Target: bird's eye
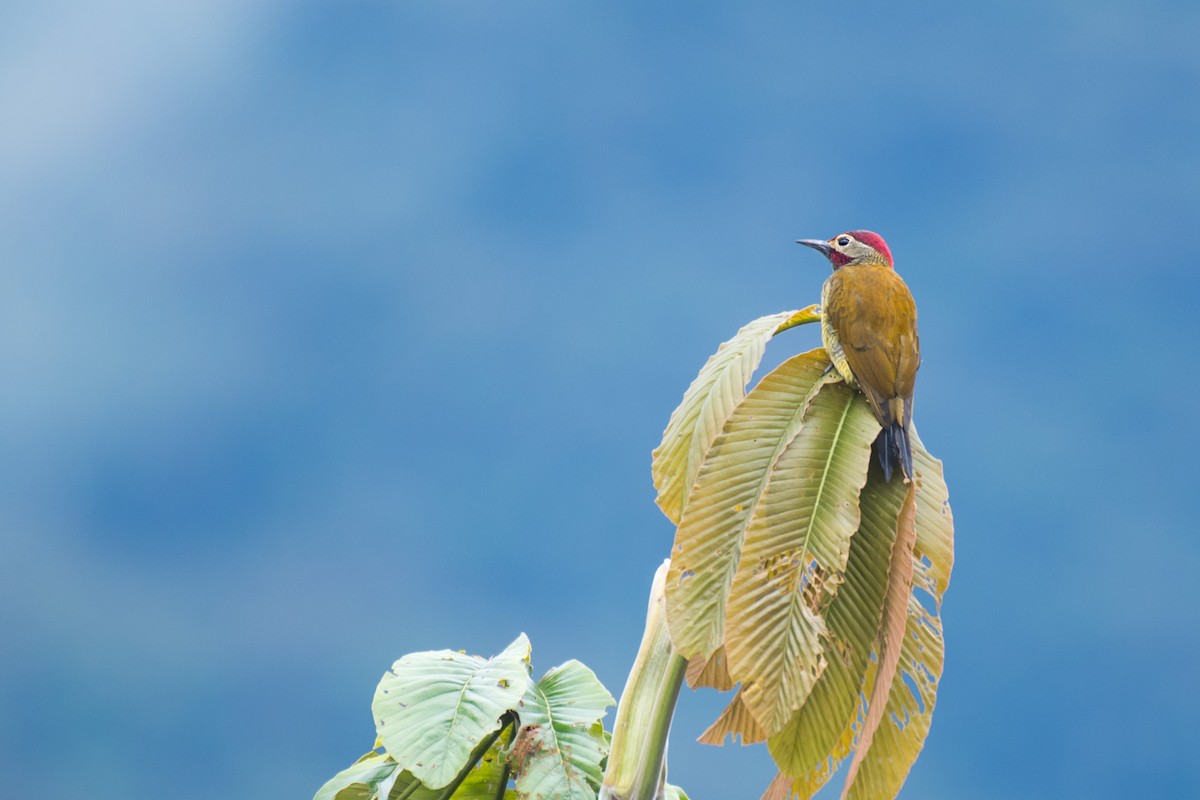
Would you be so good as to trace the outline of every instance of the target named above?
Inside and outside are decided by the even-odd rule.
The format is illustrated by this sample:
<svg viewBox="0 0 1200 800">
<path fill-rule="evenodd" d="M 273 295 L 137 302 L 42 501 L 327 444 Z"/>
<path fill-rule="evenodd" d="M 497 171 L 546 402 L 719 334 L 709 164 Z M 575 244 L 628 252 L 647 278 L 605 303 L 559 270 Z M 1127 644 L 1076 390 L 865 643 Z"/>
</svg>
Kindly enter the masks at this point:
<svg viewBox="0 0 1200 800">
<path fill-rule="evenodd" d="M 837 243 L 838 245 L 843 247 L 848 245 L 850 241 L 848 237 L 843 237 L 838 238 Z"/>
</svg>

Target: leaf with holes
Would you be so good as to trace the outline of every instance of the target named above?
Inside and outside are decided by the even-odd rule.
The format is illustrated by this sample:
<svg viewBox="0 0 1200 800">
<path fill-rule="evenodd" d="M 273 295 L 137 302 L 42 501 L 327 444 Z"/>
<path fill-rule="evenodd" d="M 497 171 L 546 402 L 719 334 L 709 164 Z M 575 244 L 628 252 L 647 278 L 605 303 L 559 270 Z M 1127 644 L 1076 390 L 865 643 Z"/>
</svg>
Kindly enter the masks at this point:
<svg viewBox="0 0 1200 800">
<path fill-rule="evenodd" d="M 848 754 L 854 737 L 851 726 L 858 712 L 859 692 L 876 637 L 886 586 L 886 577 L 900 509 L 906 493 L 902 481 L 884 482 L 878 465 L 872 460 L 869 478 L 859 497 L 860 526 L 852 537 L 845 581 L 826 614 L 832 646 L 827 666 L 804 704 L 768 743 L 769 750 L 779 769 L 794 781 L 793 794 L 807 799 L 829 780 L 839 761 Z"/>
<path fill-rule="evenodd" d="M 923 607 L 914 597 L 909 600 L 908 624 L 902 646 L 899 669 L 891 688 L 883 719 L 875 733 L 873 743 L 863 760 L 853 785 L 849 787 L 847 795 L 850 800 L 872 800 L 895 797 L 922 748 L 929 729 L 943 662 L 943 639 L 940 619 Z M 875 676 L 871 674 L 866 690 L 870 691 Z"/>
<path fill-rule="evenodd" d="M 929 593 L 939 608 L 950 579 L 953 563 L 954 528 L 948 490 L 944 476 L 943 464 L 926 450 L 914 427 L 912 431 L 914 454 L 914 466 L 917 473 L 918 485 L 916 520 L 917 535 L 914 556 L 925 567 L 914 572 L 914 588 Z"/>
<path fill-rule="evenodd" d="M 850 800 L 872 800 L 895 797 L 919 753 L 929 729 L 942 663 L 941 621 L 915 598 L 919 593 L 927 593 L 936 609 L 948 584 L 953 560 L 953 522 L 941 463 L 926 451 L 913 429 L 913 441 L 916 478 L 916 543 L 913 555 L 913 591 L 907 603 L 907 622 L 897 670 L 881 722 L 850 791 Z M 830 664 L 807 702 L 780 733 L 770 739 L 769 748 L 783 774 L 763 797 L 808 799 L 821 787 L 852 748 L 856 731 L 863 725 L 859 716 L 863 697 L 874 690 L 876 668 L 874 664 L 861 677 L 858 690 L 848 693 L 843 685 L 826 693 L 823 688 L 835 671 Z M 852 615 L 840 612 L 856 586 L 863 585 L 856 565 L 862 560 L 864 574 L 876 576 L 875 591 L 882 591 L 878 576 L 886 575 L 895 527 L 905 495 L 903 483 L 884 484 L 874 464 L 861 498 L 862 522 L 854 537 L 846 581 L 829 612 L 832 629 L 851 631 L 840 620 L 853 620 Z M 862 659 L 860 647 L 873 641 L 876 632 L 857 628 L 855 653 Z M 840 736 L 829 736 L 829 719 L 845 718 Z M 836 699 L 833 707 L 824 700 L 828 695 Z"/>
<path fill-rule="evenodd" d="M 941 461 L 931 457 L 914 434 L 914 463 L 917 487 L 917 542 L 914 560 L 914 590 L 908 601 L 907 623 L 896 676 L 892 683 L 883 717 L 848 795 L 849 800 L 871 800 L 895 797 L 922 748 L 929 731 L 936 700 L 937 686 L 942 672 L 944 649 L 942 623 L 936 610 L 927 609 L 919 599 L 919 593 L 928 592 L 935 609 L 939 607 L 953 567 L 953 523 Z M 870 694 L 874 685 L 871 675 L 863 692 Z"/>
<path fill-rule="evenodd" d="M 678 523 L 693 483 L 708 450 L 730 414 L 744 396 L 746 386 L 762 358 L 766 342 L 778 332 L 802 324 L 819 321 L 820 315 L 815 305 L 802 310 L 783 312 L 759 318 L 743 327 L 708 360 L 687 390 L 680 404 L 671 415 L 661 443 L 652 453 L 652 473 L 658 505 L 672 522 Z"/>
<path fill-rule="evenodd" d="M 594 800 L 602 778 L 601 763 L 607 753 L 607 744 L 600 721 L 615 701 L 591 670 L 578 661 L 572 660 L 548 672 L 525 696 L 518 711 L 522 726 L 520 747 L 523 751 L 516 782 L 517 794 L 522 797 L 551 797 L 563 800 Z"/>
<path fill-rule="evenodd" d="M 427 787 L 435 789 L 448 785 L 467 764 L 473 750 L 500 727 L 500 716 L 515 708 L 530 686 L 528 663 L 530 648 L 528 640 L 523 633 L 505 651 L 489 660 L 448 650 L 409 654 L 397 661 L 379 683 L 372 705 L 377 731 L 388 753 L 401 767 L 410 771 Z"/>
<path fill-rule="evenodd" d="M 757 503 L 742 545 L 741 558 L 730 589 L 724 636 L 729 674 L 742 683 L 743 701 L 770 735 L 779 731 L 807 697 L 826 665 L 825 646 L 830 634 L 824 615 L 844 580 L 851 537 L 860 525 L 858 496 L 867 478 L 872 444 L 881 429 L 862 396 L 840 382 L 823 384 L 806 407 L 797 435 L 772 464 L 762 498 Z"/>
<path fill-rule="evenodd" d="M 744 535 L 775 466 L 800 432 L 804 409 L 829 364 L 823 349 L 818 349 L 790 358 L 765 377 L 732 413 L 704 463 L 676 534 L 666 585 L 666 611 L 672 642 L 686 658 L 708 657 L 721 645 L 725 631 L 727 596 L 738 566 Z"/>
</svg>

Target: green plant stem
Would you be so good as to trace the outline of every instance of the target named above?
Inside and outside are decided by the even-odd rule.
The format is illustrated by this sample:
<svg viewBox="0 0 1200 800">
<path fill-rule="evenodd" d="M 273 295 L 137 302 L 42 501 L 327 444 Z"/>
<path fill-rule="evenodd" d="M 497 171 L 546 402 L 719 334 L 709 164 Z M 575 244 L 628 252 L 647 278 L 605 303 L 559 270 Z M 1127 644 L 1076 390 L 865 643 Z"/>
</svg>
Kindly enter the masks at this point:
<svg viewBox="0 0 1200 800">
<path fill-rule="evenodd" d="M 455 792 L 486 753 L 503 734 L 508 727 L 514 724 L 516 717 L 512 712 L 506 712 L 501 718 L 501 725 L 495 732 L 486 737 L 475 747 L 468 758 L 467 762 L 453 780 L 436 795 L 437 800 L 448 800 Z M 508 784 L 506 779 L 502 785 Z M 507 778 L 507 769 L 505 777 Z"/>
<path fill-rule="evenodd" d="M 644 635 L 617 710 L 607 768 L 598 800 L 654 800 L 662 796 L 666 773 L 666 752 L 671 721 L 688 662 L 672 646 L 666 626 L 664 588 L 669 559 L 656 572 L 651 590 Z"/>
<path fill-rule="evenodd" d="M 406 800 L 419 789 L 423 786 L 419 780 L 414 779 L 410 784 L 403 789 L 400 793 L 389 800 Z"/>
<path fill-rule="evenodd" d="M 511 772 L 511 766 L 506 758 L 502 768 L 501 776 L 498 785 L 498 790 L 496 796 L 496 800 L 503 800 L 507 791 L 509 781 Z"/>
</svg>

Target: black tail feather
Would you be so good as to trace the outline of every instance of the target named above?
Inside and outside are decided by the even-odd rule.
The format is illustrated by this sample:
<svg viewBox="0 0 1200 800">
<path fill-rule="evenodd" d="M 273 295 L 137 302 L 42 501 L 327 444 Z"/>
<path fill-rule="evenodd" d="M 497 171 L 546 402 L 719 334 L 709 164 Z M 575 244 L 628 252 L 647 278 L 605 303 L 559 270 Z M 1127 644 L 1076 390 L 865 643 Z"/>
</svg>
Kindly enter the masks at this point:
<svg viewBox="0 0 1200 800">
<path fill-rule="evenodd" d="M 897 441 L 898 447 L 898 455 L 902 469 L 906 478 L 911 481 L 914 477 L 912 447 L 908 429 L 897 422 L 893 423 L 894 437 Z"/>
<path fill-rule="evenodd" d="M 894 466 L 899 466 L 902 473 L 907 480 L 912 480 L 913 476 L 912 455 L 911 443 L 908 430 L 897 421 L 883 428 L 874 445 L 875 454 L 883 472 L 884 482 L 890 482 Z"/>
<path fill-rule="evenodd" d="M 889 483 L 891 479 L 891 475 L 893 467 L 893 460 L 891 454 L 891 431 L 890 427 L 885 427 L 881 431 L 874 443 L 873 448 L 877 460 L 883 472 L 883 479 L 885 483 Z"/>
</svg>

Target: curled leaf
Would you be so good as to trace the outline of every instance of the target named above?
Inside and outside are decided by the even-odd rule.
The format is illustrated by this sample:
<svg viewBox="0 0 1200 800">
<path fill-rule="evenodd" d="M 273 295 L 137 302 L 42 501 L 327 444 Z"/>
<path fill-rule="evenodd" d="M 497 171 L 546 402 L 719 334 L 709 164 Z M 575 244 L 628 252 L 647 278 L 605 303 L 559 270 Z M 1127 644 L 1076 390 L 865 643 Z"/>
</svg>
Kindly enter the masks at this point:
<svg viewBox="0 0 1200 800">
<path fill-rule="evenodd" d="M 661 443 L 652 453 L 652 477 L 658 494 L 656 502 L 671 521 L 678 524 L 692 485 L 707 452 L 729 415 L 745 395 L 745 388 L 762 358 L 767 341 L 779 331 L 821 319 L 814 305 L 802 310 L 783 312 L 762 317 L 743 326 L 734 337 L 722 344 L 701 369 L 670 418 Z"/>
</svg>

